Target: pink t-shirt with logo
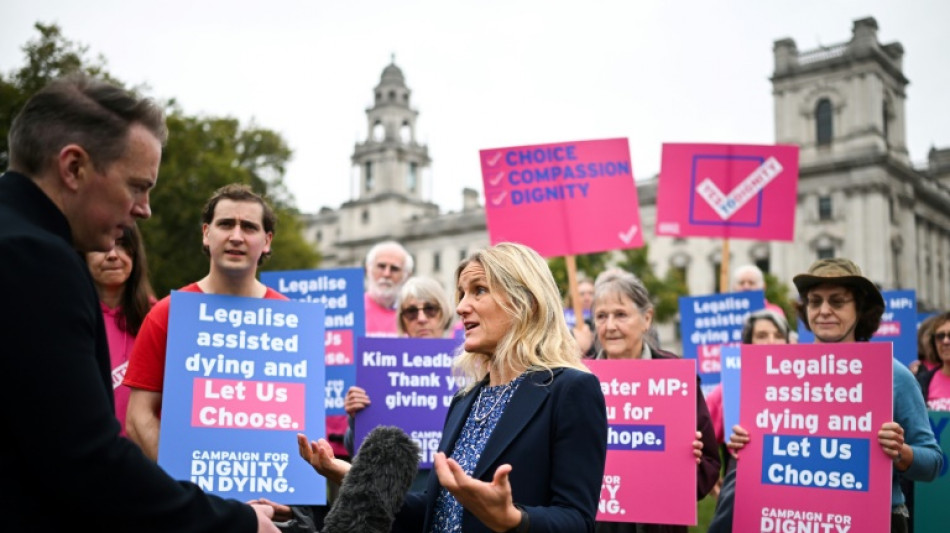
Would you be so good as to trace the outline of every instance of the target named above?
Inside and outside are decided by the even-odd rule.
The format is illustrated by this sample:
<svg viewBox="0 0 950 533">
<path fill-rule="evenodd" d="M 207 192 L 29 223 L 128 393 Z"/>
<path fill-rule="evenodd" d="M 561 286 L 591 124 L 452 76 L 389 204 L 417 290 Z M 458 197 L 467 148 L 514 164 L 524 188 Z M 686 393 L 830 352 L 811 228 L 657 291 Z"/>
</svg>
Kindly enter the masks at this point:
<svg viewBox="0 0 950 533">
<path fill-rule="evenodd" d="M 126 436 L 125 423 L 130 390 L 128 386 L 122 384 L 128 365 L 129 359 L 135 339 L 131 334 L 121 329 L 118 324 L 119 307 L 112 309 L 100 302 L 104 319 L 110 355 L 111 376 L 115 402 L 115 413 L 121 427 L 120 435 Z"/>
<path fill-rule="evenodd" d="M 935 411 L 950 411 L 950 377 L 945 374 L 939 369 L 934 375 L 929 386 L 927 402 L 928 409 Z"/>
</svg>

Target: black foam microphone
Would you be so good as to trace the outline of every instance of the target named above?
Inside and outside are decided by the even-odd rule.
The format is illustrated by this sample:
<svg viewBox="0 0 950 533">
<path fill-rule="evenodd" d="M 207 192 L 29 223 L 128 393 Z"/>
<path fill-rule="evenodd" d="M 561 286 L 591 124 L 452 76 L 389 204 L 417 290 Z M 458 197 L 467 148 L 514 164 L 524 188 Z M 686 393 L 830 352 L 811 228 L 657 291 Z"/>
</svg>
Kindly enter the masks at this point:
<svg viewBox="0 0 950 533">
<path fill-rule="evenodd" d="M 388 533 L 411 485 L 418 469 L 420 449 L 417 443 L 408 437 L 402 429 L 394 426 L 378 426 L 369 433 L 352 462 L 352 466 L 344 478 L 338 495 L 326 517 L 322 533 Z"/>
</svg>

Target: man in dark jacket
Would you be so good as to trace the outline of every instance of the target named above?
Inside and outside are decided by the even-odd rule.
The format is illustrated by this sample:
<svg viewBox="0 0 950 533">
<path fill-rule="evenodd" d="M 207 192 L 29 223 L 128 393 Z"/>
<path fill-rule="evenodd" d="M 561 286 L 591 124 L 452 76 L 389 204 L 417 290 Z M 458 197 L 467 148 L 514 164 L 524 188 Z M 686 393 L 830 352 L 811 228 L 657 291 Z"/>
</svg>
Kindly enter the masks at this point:
<svg viewBox="0 0 950 533">
<path fill-rule="evenodd" d="M 0 441 L 0 508 L 3 531 L 47 531 L 71 529 L 85 525 L 108 532 L 278 532 L 269 518 L 271 511 L 204 494 L 192 483 L 174 481 L 120 434 L 114 412 L 107 340 L 97 295 L 81 252 L 111 250 L 125 228 L 150 216 L 149 192 L 156 183 L 163 141 L 167 135 L 162 111 L 152 101 L 140 99 L 117 87 L 79 75 L 53 82 L 31 98 L 13 122 L 9 137 L 10 169 L 0 177 L 0 282 L 5 300 L 0 308 L 0 404 L 4 405 L 0 419 L 5 435 Z"/>
</svg>

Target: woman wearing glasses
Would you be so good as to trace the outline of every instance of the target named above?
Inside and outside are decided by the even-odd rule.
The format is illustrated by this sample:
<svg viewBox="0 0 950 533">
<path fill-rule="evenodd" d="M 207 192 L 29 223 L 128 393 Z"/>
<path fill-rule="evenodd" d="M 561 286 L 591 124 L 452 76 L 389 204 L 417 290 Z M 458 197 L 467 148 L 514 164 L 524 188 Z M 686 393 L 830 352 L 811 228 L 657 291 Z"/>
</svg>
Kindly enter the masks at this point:
<svg viewBox="0 0 950 533">
<path fill-rule="evenodd" d="M 929 410 L 940 411 L 950 411 L 950 311 L 935 316 L 929 326 L 929 334 L 932 350 L 938 357 L 939 365 L 932 370 L 921 366 L 917 378 Z"/>
<path fill-rule="evenodd" d="M 402 288 L 397 299 L 398 319 L 398 330 L 401 335 L 413 338 L 445 338 L 450 329 L 454 314 L 448 311 L 450 307 L 445 289 L 436 280 L 426 277 L 415 277 L 409 279 Z"/>
</svg>

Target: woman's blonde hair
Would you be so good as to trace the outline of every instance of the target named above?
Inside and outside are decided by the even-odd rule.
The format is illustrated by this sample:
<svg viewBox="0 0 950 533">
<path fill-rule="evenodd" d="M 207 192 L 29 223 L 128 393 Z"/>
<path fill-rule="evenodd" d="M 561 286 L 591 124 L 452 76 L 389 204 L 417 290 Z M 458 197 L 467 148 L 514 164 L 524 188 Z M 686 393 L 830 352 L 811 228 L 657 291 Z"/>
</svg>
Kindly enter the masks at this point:
<svg viewBox="0 0 950 533">
<path fill-rule="evenodd" d="M 463 346 L 453 365 L 453 373 L 466 379 L 466 386 L 461 392 L 469 390 L 489 372 L 517 374 L 525 370 L 550 370 L 566 367 L 589 371 L 581 361 L 578 347 L 565 321 L 558 288 L 548 265 L 540 255 L 529 247 L 517 243 L 503 242 L 473 254 L 461 262 L 455 273 L 456 287 L 463 269 L 475 262 L 483 268 L 490 293 L 511 319 L 511 326 L 499 342 L 493 356 L 465 351 Z M 461 299 L 461 292 L 456 290 L 456 303 Z"/>
</svg>

